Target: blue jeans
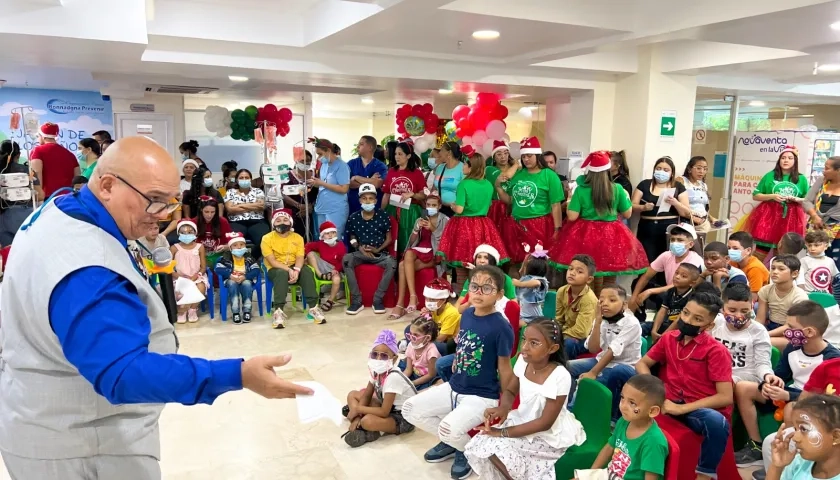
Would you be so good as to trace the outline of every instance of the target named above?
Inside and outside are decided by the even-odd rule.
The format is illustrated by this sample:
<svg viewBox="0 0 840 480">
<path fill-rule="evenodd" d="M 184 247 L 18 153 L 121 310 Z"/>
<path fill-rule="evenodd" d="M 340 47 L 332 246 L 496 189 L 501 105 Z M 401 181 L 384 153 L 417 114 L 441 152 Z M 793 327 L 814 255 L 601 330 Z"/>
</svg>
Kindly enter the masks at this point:
<svg viewBox="0 0 840 480">
<path fill-rule="evenodd" d="M 229 279 L 225 281 L 228 292 L 228 296 L 230 300 L 232 314 L 236 314 L 240 312 L 240 304 L 244 312 L 250 312 L 251 310 L 253 287 L 251 280 L 244 280 L 240 283 L 237 283 Z"/>
<path fill-rule="evenodd" d="M 702 435 L 701 450 L 696 472 L 716 479 L 716 472 L 725 451 L 730 431 L 730 424 L 723 415 L 715 409 L 702 408 L 674 418 L 684 424 L 695 433 Z"/>
<path fill-rule="evenodd" d="M 627 380 L 636 373 L 634 368 L 628 365 L 622 364 L 616 364 L 602 370 L 596 379 L 600 383 L 607 387 L 612 393 L 612 418 L 616 419 L 621 415 L 619 409 L 622 389 Z M 570 361 L 567 366 L 569 372 L 575 381 L 584 373 L 589 372 L 597 363 L 596 357 Z M 573 405 L 574 399 L 569 400 L 570 407 Z"/>
<path fill-rule="evenodd" d="M 585 345 L 585 339 L 578 339 L 570 337 L 566 337 L 564 340 L 564 347 L 567 360 L 575 360 L 578 356 L 589 352 Z"/>
<path fill-rule="evenodd" d="M 452 375 L 452 367 L 454 363 L 455 355 L 451 354 L 438 358 L 436 362 L 436 368 L 437 374 L 443 381 L 448 383 Z"/>
</svg>

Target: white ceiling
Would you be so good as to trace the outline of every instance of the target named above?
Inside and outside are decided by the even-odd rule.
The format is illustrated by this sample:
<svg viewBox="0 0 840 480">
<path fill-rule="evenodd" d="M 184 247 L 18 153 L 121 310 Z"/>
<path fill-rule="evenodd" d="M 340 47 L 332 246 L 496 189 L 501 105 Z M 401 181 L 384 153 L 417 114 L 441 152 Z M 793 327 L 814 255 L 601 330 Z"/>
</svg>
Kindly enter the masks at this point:
<svg viewBox="0 0 840 480">
<path fill-rule="evenodd" d="M 345 111 L 387 112 L 395 103 L 421 101 L 465 101 L 474 91 L 497 91 L 513 102 L 544 102 L 551 97 L 566 96 L 634 74 L 640 47 L 656 49 L 662 71 L 697 76 L 698 86 L 714 92 L 740 92 L 745 96 L 785 96 L 790 102 L 840 102 L 840 72 L 812 74 L 814 63 L 840 63 L 840 33 L 828 27 L 840 18 L 840 2 L 824 0 L 549 0 L 276 0 L 119 0 L 0 0 L 4 18 L 0 29 L 0 76 L 10 86 L 89 89 L 98 88 L 113 95 L 138 96 L 152 83 L 220 88 L 220 93 L 187 101 L 198 108 L 210 102 L 313 101 Z M 475 41 L 470 34 L 477 29 L 496 29 L 502 34 L 496 41 Z M 244 75 L 252 79 L 246 84 L 231 84 L 227 75 Z M 452 96 L 437 96 L 441 87 L 455 90 Z M 361 97 L 372 97 L 374 105 L 361 104 Z"/>
</svg>

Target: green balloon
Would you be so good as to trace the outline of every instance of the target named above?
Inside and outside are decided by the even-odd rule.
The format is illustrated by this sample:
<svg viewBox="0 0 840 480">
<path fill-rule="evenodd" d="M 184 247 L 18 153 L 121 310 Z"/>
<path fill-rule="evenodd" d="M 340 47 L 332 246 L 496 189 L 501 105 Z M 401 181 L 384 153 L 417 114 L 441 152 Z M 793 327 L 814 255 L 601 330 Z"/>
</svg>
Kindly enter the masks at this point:
<svg viewBox="0 0 840 480">
<path fill-rule="evenodd" d="M 232 112 L 231 113 L 231 117 L 234 121 L 238 123 L 246 119 L 248 117 L 247 116 L 244 111 L 240 109 L 237 109 Z"/>
<path fill-rule="evenodd" d="M 428 159 L 432 151 L 431 149 L 419 155 L 420 156 L 422 161 L 421 164 L 422 165 L 427 169 L 428 169 Z"/>
<path fill-rule="evenodd" d="M 250 106 L 247 106 L 245 110 L 244 110 L 246 114 L 251 120 L 255 120 L 258 113 L 258 109 L 257 107 L 253 105 L 248 105 Z"/>
<path fill-rule="evenodd" d="M 241 139 L 240 132 L 236 130 L 234 130 L 231 134 L 231 138 L 235 140 L 239 140 Z"/>
</svg>

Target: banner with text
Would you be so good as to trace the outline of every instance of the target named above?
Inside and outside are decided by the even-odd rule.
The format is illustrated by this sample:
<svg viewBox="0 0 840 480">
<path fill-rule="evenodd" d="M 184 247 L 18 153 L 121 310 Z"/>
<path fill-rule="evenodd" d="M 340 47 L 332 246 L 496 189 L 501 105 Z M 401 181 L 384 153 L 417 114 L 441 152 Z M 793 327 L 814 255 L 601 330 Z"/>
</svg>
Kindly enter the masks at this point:
<svg viewBox="0 0 840 480">
<path fill-rule="evenodd" d="M 90 137 L 95 131 L 104 130 L 114 134 L 112 107 L 110 100 L 105 100 L 99 92 L 33 89 L 4 88 L 0 90 L 0 141 L 10 139 L 18 143 L 23 150 L 22 157 L 38 143 L 37 128 L 48 121 L 59 125 L 60 131 L 58 142 L 74 153 L 78 150 L 78 143 L 81 139 Z"/>
<path fill-rule="evenodd" d="M 767 131 L 765 132 L 751 132 L 736 135 L 734 153 L 734 168 L 732 182 L 731 204 L 729 219 L 733 226 L 738 224 L 742 217 L 750 213 L 757 204 L 752 198 L 752 193 L 763 176 L 774 169 L 779 156 L 786 145 L 796 146 L 799 150 L 799 173 L 809 176 L 810 168 L 811 151 L 813 147 L 813 132 L 784 131 Z"/>
</svg>

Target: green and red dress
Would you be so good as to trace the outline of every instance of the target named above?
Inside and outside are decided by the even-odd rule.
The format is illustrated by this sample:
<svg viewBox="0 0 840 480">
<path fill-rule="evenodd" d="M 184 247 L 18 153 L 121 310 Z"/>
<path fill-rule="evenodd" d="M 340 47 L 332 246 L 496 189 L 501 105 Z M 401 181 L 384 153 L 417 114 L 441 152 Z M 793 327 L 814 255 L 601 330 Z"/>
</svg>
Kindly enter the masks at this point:
<svg viewBox="0 0 840 480">
<path fill-rule="evenodd" d="M 472 263 L 475 249 L 482 244 L 490 245 L 497 249 L 500 255 L 500 264 L 507 262 L 509 258 L 505 245 L 495 224 L 486 216 L 491 204 L 494 188 L 487 179 L 477 179 L 465 178 L 457 185 L 455 205 L 463 207 L 463 212 L 450 218 L 444 230 L 438 249 L 437 255 L 441 256 L 446 263 L 453 266 L 461 266 L 466 262 Z"/>
</svg>

